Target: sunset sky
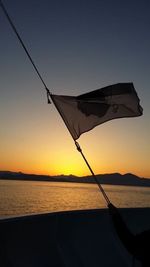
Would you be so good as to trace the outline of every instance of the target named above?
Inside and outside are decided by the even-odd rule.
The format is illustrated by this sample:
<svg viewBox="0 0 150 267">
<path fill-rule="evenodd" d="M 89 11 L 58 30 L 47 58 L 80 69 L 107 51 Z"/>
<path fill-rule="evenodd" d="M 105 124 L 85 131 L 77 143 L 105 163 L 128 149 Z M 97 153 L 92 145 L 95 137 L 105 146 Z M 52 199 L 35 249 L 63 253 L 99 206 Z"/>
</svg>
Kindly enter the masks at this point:
<svg viewBox="0 0 150 267">
<path fill-rule="evenodd" d="M 82 135 L 78 140 L 88 160 L 96 174 L 117 172 L 124 173 L 130 172 L 142 177 L 150 177 L 150 70 L 150 1 L 144 0 L 131 1 L 107 0 L 80 0 L 73 1 L 69 0 L 43 1 L 31 0 L 26 1 L 14 0 L 2 0 L 23 39 L 47 86 L 53 94 L 77 95 L 119 82 L 133 82 L 140 99 L 140 103 L 144 110 L 144 114 L 140 117 L 119 119 L 107 122 Z M 0 10 L 0 143 L 0 170 L 23 171 L 21 172 L 53 175 L 66 174 L 85 175 L 90 174 L 82 158 L 75 148 L 74 143 L 60 116 L 53 105 L 48 105 L 45 90 L 43 86 L 11 28 L 1 9 Z"/>
</svg>

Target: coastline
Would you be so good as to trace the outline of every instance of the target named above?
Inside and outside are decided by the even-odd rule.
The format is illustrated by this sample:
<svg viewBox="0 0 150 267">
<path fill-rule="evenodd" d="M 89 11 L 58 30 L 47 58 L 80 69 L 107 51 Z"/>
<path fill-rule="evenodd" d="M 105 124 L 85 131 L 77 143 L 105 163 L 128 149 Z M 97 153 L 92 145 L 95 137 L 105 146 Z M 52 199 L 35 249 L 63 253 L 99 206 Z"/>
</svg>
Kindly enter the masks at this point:
<svg viewBox="0 0 150 267">
<path fill-rule="evenodd" d="M 11 180 L 28 181 L 32 181 L 53 182 L 63 182 L 78 183 L 82 183 L 95 184 L 95 181 L 91 175 L 87 176 L 78 177 L 74 175 L 62 175 L 52 176 L 46 175 L 28 174 L 20 172 L 0 171 L 0 180 Z M 103 185 L 120 185 L 135 186 L 150 187 L 150 179 L 148 178 L 141 178 L 133 174 L 129 173 L 123 175 L 119 173 L 114 173 L 110 174 L 100 174 L 96 175 L 96 177 L 99 183 Z"/>
</svg>

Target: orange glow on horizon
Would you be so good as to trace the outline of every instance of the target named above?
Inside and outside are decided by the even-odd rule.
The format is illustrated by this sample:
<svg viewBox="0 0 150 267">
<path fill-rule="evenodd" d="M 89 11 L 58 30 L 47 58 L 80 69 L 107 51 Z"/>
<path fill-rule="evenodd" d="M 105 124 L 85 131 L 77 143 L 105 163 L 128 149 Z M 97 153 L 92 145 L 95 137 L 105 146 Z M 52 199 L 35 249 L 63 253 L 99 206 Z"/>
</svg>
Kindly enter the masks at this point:
<svg viewBox="0 0 150 267">
<path fill-rule="evenodd" d="M 56 131 L 51 131 L 45 127 L 37 129 L 31 128 L 30 131 L 23 131 L 16 137 L 16 131 L 7 136 L 7 142 L 3 142 L 1 146 L 0 163 L 0 170 L 5 170 L 19 172 L 19 171 L 30 174 L 51 175 L 71 175 L 82 176 L 91 175 L 89 170 L 80 154 L 76 149 L 72 140 L 67 133 L 67 129 L 60 124 L 55 126 L 55 121 L 53 127 Z M 143 145 L 143 140 L 137 133 L 136 129 L 133 130 L 126 133 L 120 122 L 120 126 L 116 132 L 115 122 L 107 124 L 101 128 L 100 127 L 84 135 L 80 138 L 79 142 L 88 161 L 95 174 L 114 173 L 132 173 L 140 177 L 150 178 L 150 169 L 148 151 L 147 147 Z"/>
<path fill-rule="evenodd" d="M 90 170 L 88 168 L 84 162 L 80 162 L 80 166 L 77 161 L 76 163 L 70 159 L 70 163 L 69 161 L 65 161 L 65 158 L 58 164 L 57 169 L 55 165 L 51 167 L 47 165 L 39 165 L 34 167 L 21 166 L 17 167 L 13 165 L 6 166 L 0 169 L 1 170 L 5 171 L 20 172 L 28 174 L 47 175 L 53 176 L 62 175 L 74 175 L 79 177 L 86 176 L 90 176 L 91 174 Z M 91 166 L 95 174 L 101 174 L 118 173 L 123 174 L 127 173 L 131 173 L 140 177 L 149 178 L 150 178 L 150 175 L 149 170 L 145 170 L 144 172 L 133 168 L 134 169 L 130 170 L 127 168 L 123 170 L 121 169 L 110 168 L 104 167 L 100 169 L 101 168 L 94 168 Z"/>
</svg>

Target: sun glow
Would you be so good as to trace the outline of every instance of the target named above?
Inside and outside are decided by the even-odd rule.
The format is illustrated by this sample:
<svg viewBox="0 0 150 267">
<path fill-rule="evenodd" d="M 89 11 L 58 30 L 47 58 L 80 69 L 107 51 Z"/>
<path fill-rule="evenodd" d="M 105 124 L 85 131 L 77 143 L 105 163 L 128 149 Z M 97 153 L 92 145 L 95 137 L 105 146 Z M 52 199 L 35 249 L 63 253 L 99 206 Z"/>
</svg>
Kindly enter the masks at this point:
<svg viewBox="0 0 150 267">
<path fill-rule="evenodd" d="M 88 170 L 86 166 L 82 160 L 83 159 L 78 159 L 78 157 L 73 157 L 71 153 L 70 156 L 71 157 L 60 157 L 60 160 L 57 161 L 57 165 L 55 164 L 53 165 L 54 169 L 54 173 L 56 169 L 56 173 L 59 174 L 69 175 L 71 174 L 79 176 L 83 176 L 87 174 L 88 174 Z"/>
</svg>

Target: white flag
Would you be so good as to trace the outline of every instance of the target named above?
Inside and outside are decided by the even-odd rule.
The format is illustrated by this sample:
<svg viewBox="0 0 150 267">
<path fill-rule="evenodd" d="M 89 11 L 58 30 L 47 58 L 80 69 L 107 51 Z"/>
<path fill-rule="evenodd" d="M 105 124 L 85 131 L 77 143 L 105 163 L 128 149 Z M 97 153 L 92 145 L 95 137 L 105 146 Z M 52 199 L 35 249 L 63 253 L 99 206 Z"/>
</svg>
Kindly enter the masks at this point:
<svg viewBox="0 0 150 267">
<path fill-rule="evenodd" d="M 102 88 L 88 93 L 77 96 L 51 95 L 52 98 L 55 105 L 63 119 L 74 140 L 78 139 L 82 133 L 86 132 L 92 129 L 96 126 L 110 120 L 118 118 L 129 117 L 133 117 L 142 116 L 143 110 L 139 103 L 140 101 L 134 87 L 133 83 L 119 83 L 113 85 Z"/>
</svg>

